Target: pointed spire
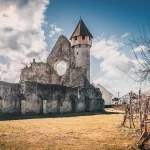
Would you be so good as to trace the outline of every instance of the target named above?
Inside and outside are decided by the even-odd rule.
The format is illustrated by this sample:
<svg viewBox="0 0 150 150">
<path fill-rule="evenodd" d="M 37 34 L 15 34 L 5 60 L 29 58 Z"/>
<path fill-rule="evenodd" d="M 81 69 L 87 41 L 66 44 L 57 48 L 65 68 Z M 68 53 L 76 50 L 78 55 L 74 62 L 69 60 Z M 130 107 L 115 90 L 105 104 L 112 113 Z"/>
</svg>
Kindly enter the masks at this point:
<svg viewBox="0 0 150 150">
<path fill-rule="evenodd" d="M 76 36 L 88 36 L 92 38 L 93 38 L 92 34 L 91 34 L 86 26 L 81 18 L 81 17 L 80 15 L 80 19 L 72 35 L 70 38 L 71 41 L 71 38 L 75 37 Z"/>
</svg>

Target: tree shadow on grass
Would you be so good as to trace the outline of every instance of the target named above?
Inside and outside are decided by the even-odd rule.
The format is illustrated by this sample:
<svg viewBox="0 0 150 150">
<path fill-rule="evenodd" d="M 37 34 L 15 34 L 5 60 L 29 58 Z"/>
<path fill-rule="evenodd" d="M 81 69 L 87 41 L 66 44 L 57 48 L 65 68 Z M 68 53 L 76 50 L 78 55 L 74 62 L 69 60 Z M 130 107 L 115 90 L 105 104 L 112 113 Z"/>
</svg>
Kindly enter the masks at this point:
<svg viewBox="0 0 150 150">
<path fill-rule="evenodd" d="M 119 114 L 123 114 L 125 113 L 117 112 L 110 112 L 104 111 L 102 112 L 83 112 L 71 113 L 55 114 L 50 114 L 44 115 L 40 114 L 36 115 L 38 114 L 34 115 L 36 114 L 21 115 L 10 115 L 0 116 L 0 121 L 4 121 L 15 120 L 20 120 L 31 119 L 35 119 L 50 118 L 57 118 L 72 117 L 87 116 L 100 115 L 104 115 Z"/>
</svg>

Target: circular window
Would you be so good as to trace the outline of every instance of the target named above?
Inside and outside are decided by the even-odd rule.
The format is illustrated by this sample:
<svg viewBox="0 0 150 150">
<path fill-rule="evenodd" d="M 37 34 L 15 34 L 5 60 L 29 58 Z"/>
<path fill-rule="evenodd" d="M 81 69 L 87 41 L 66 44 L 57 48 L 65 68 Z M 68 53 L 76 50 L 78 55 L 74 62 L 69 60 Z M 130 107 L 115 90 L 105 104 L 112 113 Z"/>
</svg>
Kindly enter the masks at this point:
<svg viewBox="0 0 150 150">
<path fill-rule="evenodd" d="M 65 74 L 67 70 L 67 63 L 65 61 L 61 61 L 56 64 L 56 68 L 55 68 L 59 76 L 60 75 L 61 76 Z"/>
</svg>

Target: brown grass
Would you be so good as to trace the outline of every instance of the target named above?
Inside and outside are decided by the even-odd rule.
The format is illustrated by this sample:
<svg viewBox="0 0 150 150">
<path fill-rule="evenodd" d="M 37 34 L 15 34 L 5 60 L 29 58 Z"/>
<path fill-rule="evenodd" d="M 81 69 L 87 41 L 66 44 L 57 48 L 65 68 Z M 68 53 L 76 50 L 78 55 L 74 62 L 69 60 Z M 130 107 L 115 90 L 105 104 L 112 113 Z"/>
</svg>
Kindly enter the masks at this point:
<svg viewBox="0 0 150 150">
<path fill-rule="evenodd" d="M 135 134 L 133 130 L 123 127 L 120 125 L 123 118 L 123 114 L 97 114 L 99 115 L 87 116 L 70 117 L 58 118 L 32 119 L 23 120 L 3 121 L 0 122 L 0 150 L 31 150 L 127 150 L 136 145 L 138 135 Z"/>
</svg>

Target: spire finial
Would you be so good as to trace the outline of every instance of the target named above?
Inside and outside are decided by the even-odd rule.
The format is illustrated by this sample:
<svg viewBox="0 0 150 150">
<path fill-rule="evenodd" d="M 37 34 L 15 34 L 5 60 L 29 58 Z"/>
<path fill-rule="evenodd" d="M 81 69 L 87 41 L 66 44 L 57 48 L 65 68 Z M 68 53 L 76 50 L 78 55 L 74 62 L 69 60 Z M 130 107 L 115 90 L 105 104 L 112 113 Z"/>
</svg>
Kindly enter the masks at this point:
<svg viewBox="0 0 150 150">
<path fill-rule="evenodd" d="M 80 21 L 81 19 L 81 13 L 80 15 Z"/>
</svg>

